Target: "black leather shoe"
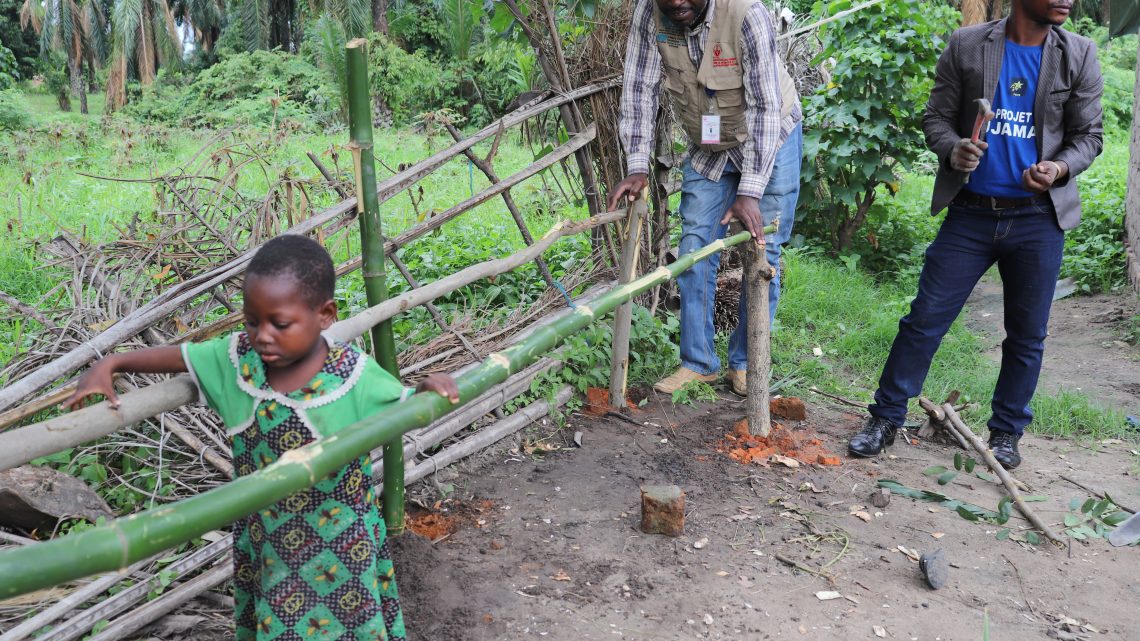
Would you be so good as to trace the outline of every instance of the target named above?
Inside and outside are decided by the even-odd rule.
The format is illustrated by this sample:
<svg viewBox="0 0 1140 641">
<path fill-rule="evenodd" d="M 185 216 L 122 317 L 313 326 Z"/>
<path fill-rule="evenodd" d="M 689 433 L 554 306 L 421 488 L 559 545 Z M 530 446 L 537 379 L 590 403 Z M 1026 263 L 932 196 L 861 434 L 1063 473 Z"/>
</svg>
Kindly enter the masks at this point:
<svg viewBox="0 0 1140 641">
<path fill-rule="evenodd" d="M 889 446 L 893 445 L 899 426 L 895 425 L 883 418 L 872 416 L 867 421 L 863 429 L 849 441 L 848 453 L 853 456 L 866 458 L 875 456 L 886 450 Z"/>
<path fill-rule="evenodd" d="M 1022 460 L 1018 448 L 1018 444 L 1020 436 L 1006 432 L 991 431 L 989 439 L 989 446 L 992 451 L 994 457 L 1006 470 L 1012 470 L 1018 467 Z"/>
</svg>

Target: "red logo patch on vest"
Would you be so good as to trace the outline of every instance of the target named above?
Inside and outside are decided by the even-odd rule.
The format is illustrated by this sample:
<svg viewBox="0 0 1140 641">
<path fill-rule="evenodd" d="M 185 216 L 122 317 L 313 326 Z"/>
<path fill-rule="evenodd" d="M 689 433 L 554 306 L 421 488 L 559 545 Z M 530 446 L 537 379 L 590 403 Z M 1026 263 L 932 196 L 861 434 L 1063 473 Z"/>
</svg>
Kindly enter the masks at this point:
<svg viewBox="0 0 1140 641">
<path fill-rule="evenodd" d="M 713 55 L 713 67 L 733 67 L 738 65 L 738 59 L 735 57 L 730 57 L 726 58 L 722 57 L 723 51 L 721 43 L 717 42 L 714 46 L 712 51 Z"/>
</svg>

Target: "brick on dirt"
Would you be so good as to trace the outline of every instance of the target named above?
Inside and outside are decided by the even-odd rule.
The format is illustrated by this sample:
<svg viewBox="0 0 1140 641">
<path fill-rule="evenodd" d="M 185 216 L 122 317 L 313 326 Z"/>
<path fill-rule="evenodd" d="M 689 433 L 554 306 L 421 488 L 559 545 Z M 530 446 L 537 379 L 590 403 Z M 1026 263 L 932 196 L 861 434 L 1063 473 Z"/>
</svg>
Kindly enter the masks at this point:
<svg viewBox="0 0 1140 641">
<path fill-rule="evenodd" d="M 793 421 L 801 421 L 806 419 L 806 408 L 803 400 L 797 397 L 777 397 L 770 400 L 770 413 L 782 419 Z"/>
<path fill-rule="evenodd" d="M 661 534 L 674 537 L 684 535 L 685 494 L 678 486 L 672 485 L 665 486 L 641 486 L 641 507 L 642 513 L 641 530 L 648 534 Z"/>
</svg>

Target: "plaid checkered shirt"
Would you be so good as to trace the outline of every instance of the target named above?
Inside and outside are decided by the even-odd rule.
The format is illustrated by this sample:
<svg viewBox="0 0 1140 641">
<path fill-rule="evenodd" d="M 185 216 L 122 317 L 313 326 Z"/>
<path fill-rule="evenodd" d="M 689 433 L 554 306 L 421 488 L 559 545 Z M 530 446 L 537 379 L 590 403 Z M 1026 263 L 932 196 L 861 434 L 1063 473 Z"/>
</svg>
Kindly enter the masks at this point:
<svg viewBox="0 0 1140 641">
<path fill-rule="evenodd" d="M 772 171 L 777 150 L 801 118 L 798 106 L 787 118 L 781 118 L 781 96 L 776 65 L 782 63 L 778 57 L 770 13 L 759 1 L 747 13 L 742 28 L 741 59 L 747 108 L 746 121 L 751 135 L 744 144 L 721 152 L 710 152 L 691 145 L 689 160 L 693 169 L 710 180 L 718 182 L 728 161 L 732 161 L 742 174 L 736 194 L 758 198 L 762 196 Z M 662 61 L 657 47 L 653 0 L 640 0 L 635 7 L 627 43 L 619 128 L 626 153 L 628 173 L 648 173 L 654 141 L 654 123 L 663 82 Z M 702 23 L 689 30 L 687 40 L 689 56 L 695 66 L 699 67 L 709 35 L 717 0 L 709 0 L 708 10 Z"/>
</svg>

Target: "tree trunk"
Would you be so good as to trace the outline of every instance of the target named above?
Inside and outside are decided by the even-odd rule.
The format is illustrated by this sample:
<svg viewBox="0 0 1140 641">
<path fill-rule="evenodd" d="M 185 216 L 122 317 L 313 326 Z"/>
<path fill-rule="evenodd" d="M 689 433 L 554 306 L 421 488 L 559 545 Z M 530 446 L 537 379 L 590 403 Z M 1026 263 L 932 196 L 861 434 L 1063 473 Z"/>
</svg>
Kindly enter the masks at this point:
<svg viewBox="0 0 1140 641">
<path fill-rule="evenodd" d="M 67 61 L 70 84 L 70 90 L 72 94 L 79 98 L 80 104 L 80 112 L 83 114 L 88 114 L 87 96 L 82 72 L 81 61 L 76 58 L 76 54 L 74 48 L 68 52 L 68 61 Z"/>
<path fill-rule="evenodd" d="M 964 27 L 982 23 L 987 21 L 990 2 L 987 0 L 962 0 L 961 5 L 961 11 L 962 19 L 961 26 Z"/>
<path fill-rule="evenodd" d="M 389 27 L 387 17 L 388 0 L 371 0 L 372 22 L 374 31 L 387 35 L 389 34 Z"/>
<path fill-rule="evenodd" d="M 1134 100 L 1126 195 L 1125 233 L 1127 250 L 1126 260 L 1128 274 L 1134 288 L 1140 294 L 1140 82 L 1137 81 L 1134 90 Z M 1137 79 L 1140 81 L 1140 46 L 1137 55 Z"/>
<path fill-rule="evenodd" d="M 849 248 L 853 241 L 855 233 L 861 228 L 865 221 L 870 208 L 875 199 L 875 191 L 878 183 L 874 183 L 869 186 L 862 201 L 857 207 L 854 216 L 842 222 L 838 230 L 837 237 L 837 244 L 836 249 L 840 252 Z"/>
</svg>

